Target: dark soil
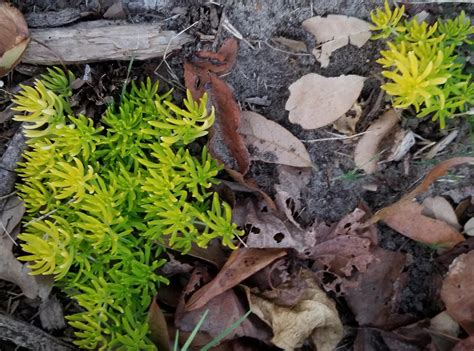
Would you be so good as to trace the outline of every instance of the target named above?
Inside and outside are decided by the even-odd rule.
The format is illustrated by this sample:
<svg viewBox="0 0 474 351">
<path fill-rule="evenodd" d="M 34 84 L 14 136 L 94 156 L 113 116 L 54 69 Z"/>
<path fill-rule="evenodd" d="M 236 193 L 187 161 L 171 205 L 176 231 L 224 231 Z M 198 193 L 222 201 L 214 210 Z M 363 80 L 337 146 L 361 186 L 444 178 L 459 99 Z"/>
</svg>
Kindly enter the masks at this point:
<svg viewBox="0 0 474 351">
<path fill-rule="evenodd" d="M 384 108 L 384 103 L 377 107 L 376 100 L 380 93 L 380 69 L 375 61 L 381 44 L 372 40 L 361 48 L 349 45 L 333 53 L 329 67 L 322 69 L 313 56 L 288 54 L 269 46 L 271 38 L 280 36 L 305 42 L 311 50 L 315 45 L 314 38 L 300 27 L 302 21 L 315 15 L 342 14 L 368 20 L 371 9 L 382 4 L 381 0 L 366 1 L 358 0 L 298 1 L 283 0 L 266 1 L 250 0 L 245 2 L 227 1 L 227 6 L 205 5 L 194 5 L 175 8 L 171 5 L 160 10 L 130 15 L 132 21 L 157 21 L 180 15 L 164 22 L 166 27 L 180 31 L 198 21 L 201 21 L 187 32 L 196 37 L 196 41 L 167 59 L 172 69 L 181 80 L 183 58 L 193 51 L 204 48 L 216 48 L 221 41 L 231 35 L 218 23 L 222 15 L 243 35 L 234 69 L 226 78 L 242 108 L 254 110 L 284 126 L 302 141 L 328 137 L 325 131 L 330 129 L 308 131 L 290 123 L 284 107 L 289 94 L 288 86 L 302 76 L 311 72 L 329 76 L 355 74 L 367 77 L 361 98 L 365 110 L 359 126 L 362 131 Z M 343 176 L 354 170 L 353 155 L 354 144 L 340 141 L 306 142 L 315 168 L 302 200 L 304 210 L 300 216 L 300 222 L 309 225 L 316 219 L 333 222 L 350 212 L 361 202 L 374 211 L 395 201 L 418 181 L 430 167 L 432 163 L 409 161 L 408 169 L 403 162 L 387 163 L 384 169 L 372 176 L 364 176 L 351 180 Z M 408 273 L 408 284 L 403 294 L 399 312 L 413 314 L 420 319 L 432 317 L 443 308 L 434 302 L 437 291 L 432 291 L 429 277 L 444 273 L 435 260 L 436 252 L 403 236 L 380 224 L 379 229 L 381 247 L 389 250 L 407 253 L 412 263 L 405 269 Z M 97 85 L 84 88 L 80 96 L 99 95 L 100 99 L 90 102 L 88 109 L 98 115 L 105 107 L 105 101 L 119 92 L 127 74 L 128 62 L 102 64 L 90 64 Z M 36 316 L 37 304 L 17 295 L 21 291 L 11 284 L 0 281 L 0 311 L 40 326 Z M 89 19 L 101 17 L 105 3 L 64 0 L 15 1 L 25 14 L 73 7 L 94 10 Z M 263 190 L 272 195 L 276 179 L 276 165 L 254 162 L 249 173 Z M 472 154 L 473 150 L 469 143 L 468 129 L 463 121 L 457 121 L 461 133 L 437 161 L 454 156 Z M 467 169 L 455 174 L 463 176 L 454 183 L 438 183 L 432 191 L 438 195 L 473 183 L 473 178 Z M 431 140 L 440 140 L 446 133 L 432 127 L 429 121 L 406 122 L 414 131 Z M 130 78 L 137 80 L 153 73 L 161 59 L 144 62 L 134 62 Z M 0 156 L 19 125 L 11 121 L 0 125 Z M 426 9 L 436 15 L 448 16 L 458 13 L 462 6 L 426 5 Z M 7 89 L 12 89 L 18 83 L 31 77 L 14 72 L 4 81 Z M 160 68 L 159 72 L 164 78 L 162 88 L 167 89 L 175 84 L 166 69 Z M 271 104 L 265 106 L 248 103 L 246 99 L 255 97 L 266 98 Z M 351 338 L 342 340 L 340 350 L 351 350 Z M 202 35 L 216 35 L 215 41 L 203 42 L 198 39 Z M 340 307 L 345 320 L 353 320 L 347 307 Z M 367 184 L 376 184 L 377 191 L 364 190 Z M 78 66 L 72 68 L 79 76 L 84 67 Z M 423 8 L 412 6 L 409 10 L 415 13 Z M 473 5 L 463 7 L 472 15 Z M 338 306 L 346 306 L 343 300 Z M 354 321 L 350 327 L 357 327 Z"/>
</svg>

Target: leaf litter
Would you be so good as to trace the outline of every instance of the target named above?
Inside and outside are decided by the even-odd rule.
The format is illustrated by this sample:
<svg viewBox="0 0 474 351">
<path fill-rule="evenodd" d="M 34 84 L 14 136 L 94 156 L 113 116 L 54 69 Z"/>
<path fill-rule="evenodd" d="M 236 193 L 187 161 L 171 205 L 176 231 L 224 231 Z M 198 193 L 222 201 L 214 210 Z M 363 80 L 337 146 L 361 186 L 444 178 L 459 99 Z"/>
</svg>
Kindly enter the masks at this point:
<svg viewBox="0 0 474 351">
<path fill-rule="evenodd" d="M 334 223 L 327 223 L 317 218 L 311 223 L 302 223 L 300 215 L 305 209 L 304 195 L 314 176 L 313 171 L 318 166 L 296 135 L 265 116 L 265 103 L 261 114 L 253 111 L 241 111 L 232 89 L 223 80 L 237 61 L 238 41 L 231 39 L 224 42 L 217 52 L 203 50 L 193 53 L 184 64 L 185 84 L 196 98 L 208 93 L 216 114 L 216 123 L 207 145 L 215 158 L 221 162 L 234 180 L 262 198 L 257 199 L 245 193 L 235 195 L 234 221 L 247 231 L 239 250 L 230 254 L 219 249 L 209 258 L 205 251 L 194 248 L 188 257 L 171 254 L 169 263 L 164 268 L 174 292 L 181 291 L 174 302 L 158 295 L 150 307 L 150 326 L 160 348 L 166 350 L 177 329 L 190 333 L 206 310 L 209 314 L 192 346 L 198 348 L 217 336 L 227 326 L 251 309 L 252 315 L 222 342 L 221 349 L 239 349 L 241 338 L 250 338 L 288 350 L 312 343 L 320 350 L 334 350 L 343 336 L 343 327 L 336 303 L 343 302 L 356 321 L 348 323 L 350 330 L 355 324 L 358 330 L 354 350 L 378 349 L 379 345 L 390 345 L 392 350 L 410 349 L 416 345 L 422 348 L 435 342 L 435 333 L 449 334 L 453 346 L 462 332 L 473 334 L 473 317 L 466 307 L 471 305 L 471 251 L 474 246 L 471 239 L 465 241 L 462 232 L 470 234 L 472 227 L 466 190 L 456 195 L 452 202 L 441 196 L 426 197 L 422 204 L 413 201 L 451 167 L 474 161 L 467 157 L 447 160 L 434 167 L 419 186 L 400 199 L 373 215 L 364 203 Z M 290 96 L 286 104 L 290 121 L 306 130 L 330 126 L 348 136 L 356 135 L 359 120 L 365 118 L 365 109 L 360 108 L 360 95 L 366 78 L 356 75 L 329 77 L 310 72 L 289 86 Z M 451 265 L 444 280 L 441 297 L 453 324 L 443 324 L 439 321 L 423 319 L 400 308 L 402 295 L 408 285 L 407 267 L 414 259 L 408 252 L 383 249 L 379 239 L 381 226 L 375 226 L 379 220 L 401 234 L 423 243 L 445 249 L 436 260 L 440 267 Z M 357 167 L 379 177 L 380 161 L 399 161 L 409 154 L 413 136 L 410 131 L 397 128 L 398 116 L 391 109 L 368 127 L 356 147 L 354 160 Z M 355 18 L 329 15 L 305 21 L 304 28 L 313 33 L 321 46 L 313 51 L 323 67 L 327 66 L 334 51 L 348 44 L 362 47 L 370 35 L 363 22 Z M 278 179 L 266 193 L 248 176 L 252 160 L 275 164 Z M 42 294 L 31 276 L 15 273 L 12 279 L 29 298 Z M 13 240 L 21 211 L 13 207 L 19 218 L 5 210 L 0 215 Z M 306 52 L 305 43 L 280 37 L 275 41 L 295 52 Z M 5 250 L 4 261 L 17 262 L 11 250 L 14 242 L 3 234 L 1 250 Z M 455 349 L 469 348 L 472 337 L 458 343 Z M 378 158 L 386 150 L 390 155 L 384 160 Z M 50 285 L 43 287 L 49 293 Z M 451 133 L 450 140 L 458 135 Z"/>
</svg>

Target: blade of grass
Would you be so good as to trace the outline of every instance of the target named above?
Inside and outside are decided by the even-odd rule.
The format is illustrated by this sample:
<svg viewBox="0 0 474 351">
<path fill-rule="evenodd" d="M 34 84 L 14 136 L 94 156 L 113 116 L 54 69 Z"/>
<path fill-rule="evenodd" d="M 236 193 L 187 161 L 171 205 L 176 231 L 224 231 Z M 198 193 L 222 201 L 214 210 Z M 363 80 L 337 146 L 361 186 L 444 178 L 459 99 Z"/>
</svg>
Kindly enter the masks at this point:
<svg viewBox="0 0 474 351">
<path fill-rule="evenodd" d="M 195 337 L 200 328 L 208 314 L 209 310 L 206 310 L 197 324 L 188 338 L 182 348 L 181 351 L 187 351 L 188 348 Z"/>
</svg>

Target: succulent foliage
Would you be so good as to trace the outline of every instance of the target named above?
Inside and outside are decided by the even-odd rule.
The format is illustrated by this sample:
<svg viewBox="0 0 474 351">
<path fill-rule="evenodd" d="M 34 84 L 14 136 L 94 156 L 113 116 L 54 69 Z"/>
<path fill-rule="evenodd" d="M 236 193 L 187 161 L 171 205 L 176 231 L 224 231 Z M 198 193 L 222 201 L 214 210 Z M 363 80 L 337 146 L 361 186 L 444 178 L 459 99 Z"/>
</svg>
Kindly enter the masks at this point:
<svg viewBox="0 0 474 351">
<path fill-rule="evenodd" d="M 371 15 L 373 24 L 371 30 L 376 31 L 372 39 L 389 38 L 387 49 L 381 51 L 381 57 L 377 62 L 381 64 L 384 69 L 382 73 L 389 81 L 381 87 L 393 97 L 393 107 L 406 108 L 410 106 L 414 107 L 418 117 L 432 116 L 433 121 L 439 121 L 440 127 L 445 128 L 447 118 L 452 118 L 467 111 L 474 102 L 474 86 L 471 75 L 464 73 L 465 60 L 461 54 L 461 45 L 472 43 L 470 39 L 474 33 L 474 27 L 463 11 L 456 18 L 447 20 L 440 20 L 430 25 L 425 22 L 419 22 L 417 18 L 402 21 L 405 7 L 396 8 L 392 11 L 386 1 L 385 8 L 373 11 Z"/>
<path fill-rule="evenodd" d="M 231 221 L 231 208 L 210 189 L 218 182 L 216 176 L 221 168 L 204 148 L 199 155 L 192 154 L 186 146 L 205 134 L 214 121 L 214 112 L 206 109 L 206 96 L 199 102 L 193 101 L 189 92 L 182 108 L 173 103 L 171 92 L 159 96 L 158 85 L 148 80 L 140 85 L 133 84 L 118 106 L 109 106 L 99 122 L 82 115 L 74 116 L 70 106 L 72 73 L 52 69 L 32 86 L 25 86 L 15 99 L 16 121 L 23 121 L 28 145 L 18 169 L 22 182 L 16 187 L 27 208 L 27 221 L 20 237 L 25 255 L 19 258 L 30 263 L 32 274 L 53 274 L 58 284 L 82 309 L 66 318 L 76 330 L 76 345 L 85 349 L 155 350 L 148 336 L 147 309 L 160 284 L 168 282 L 156 270 L 166 262 L 160 258 L 164 243 L 184 253 L 189 252 L 193 243 L 205 248 L 211 239 L 219 238 L 225 246 L 234 248 L 233 238 L 241 233 Z"/>
</svg>

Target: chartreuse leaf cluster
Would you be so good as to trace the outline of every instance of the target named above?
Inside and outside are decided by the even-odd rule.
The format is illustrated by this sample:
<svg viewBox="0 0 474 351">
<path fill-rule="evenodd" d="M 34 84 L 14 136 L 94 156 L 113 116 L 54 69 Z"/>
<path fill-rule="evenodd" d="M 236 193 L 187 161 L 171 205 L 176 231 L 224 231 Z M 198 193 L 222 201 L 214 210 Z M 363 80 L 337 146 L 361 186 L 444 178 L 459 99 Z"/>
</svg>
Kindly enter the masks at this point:
<svg viewBox="0 0 474 351">
<path fill-rule="evenodd" d="M 35 82 L 33 87 L 25 86 L 15 98 L 16 121 L 23 121 L 28 147 L 17 170 L 23 181 L 16 187 L 27 208 L 27 218 L 21 238 L 24 255 L 19 259 L 29 262 L 33 274 L 53 274 L 58 286 L 77 302 L 81 310 L 66 318 L 75 329 L 76 345 L 85 349 L 155 350 L 148 336 L 147 310 L 160 285 L 168 281 L 156 271 L 166 262 L 161 257 L 164 243 L 185 254 L 194 243 L 203 248 L 213 239 L 220 239 L 224 245 L 234 249 L 233 238 L 241 233 L 231 221 L 231 208 L 211 190 L 218 182 L 216 177 L 221 168 L 211 157 L 205 147 L 196 155 L 186 147 L 206 134 L 214 121 L 214 111 L 208 112 L 206 96 L 199 102 L 193 101 L 189 92 L 182 108 L 173 103 L 171 91 L 162 95 L 158 94 L 158 84 L 147 81 L 125 93 L 118 106 L 109 106 L 98 122 L 81 114 L 74 116 L 70 105 L 72 74 L 55 68 Z"/>
<path fill-rule="evenodd" d="M 414 107 L 418 117 L 432 116 L 432 121 L 438 121 L 441 128 L 446 127 L 446 119 L 465 113 L 474 102 L 474 88 L 471 75 L 464 73 L 466 60 L 461 53 L 462 44 L 471 44 L 471 38 L 474 33 L 474 28 L 463 11 L 454 19 L 444 20 L 440 19 L 431 25 L 413 18 L 409 20 L 402 20 L 404 12 L 404 7 L 396 8 L 392 11 L 386 1 L 384 9 L 377 9 L 370 14 L 374 25 L 370 28 L 374 31 L 373 39 L 388 38 L 387 49 L 380 52 L 382 57 L 377 61 L 384 69 L 382 73 L 389 81 L 381 87 L 389 94 L 393 96 L 393 106 L 401 108 Z"/>
</svg>

